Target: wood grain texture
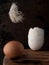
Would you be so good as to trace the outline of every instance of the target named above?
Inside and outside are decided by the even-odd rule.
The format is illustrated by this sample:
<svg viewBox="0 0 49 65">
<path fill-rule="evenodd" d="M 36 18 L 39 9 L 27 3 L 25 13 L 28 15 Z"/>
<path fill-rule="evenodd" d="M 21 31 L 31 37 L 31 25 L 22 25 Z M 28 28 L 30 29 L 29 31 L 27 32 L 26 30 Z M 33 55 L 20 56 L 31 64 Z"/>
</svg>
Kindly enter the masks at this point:
<svg viewBox="0 0 49 65">
<path fill-rule="evenodd" d="M 3 65 L 49 65 L 49 51 L 33 51 L 29 49 L 25 49 L 25 51 L 24 55 L 20 58 L 11 59 L 7 59 L 6 55 L 3 60 Z"/>
</svg>

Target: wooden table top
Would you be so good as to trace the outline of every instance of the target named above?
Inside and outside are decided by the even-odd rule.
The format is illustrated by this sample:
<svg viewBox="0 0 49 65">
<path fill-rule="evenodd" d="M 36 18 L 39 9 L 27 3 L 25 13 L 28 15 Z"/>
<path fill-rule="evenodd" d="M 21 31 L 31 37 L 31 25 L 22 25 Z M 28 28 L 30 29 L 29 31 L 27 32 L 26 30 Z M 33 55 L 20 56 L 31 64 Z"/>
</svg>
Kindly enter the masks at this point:
<svg viewBox="0 0 49 65">
<path fill-rule="evenodd" d="M 29 49 L 25 49 L 25 51 L 24 55 L 20 58 L 16 58 L 11 60 L 12 59 L 7 59 L 6 55 L 3 60 L 3 65 L 49 65 L 49 51 L 33 51 Z"/>
</svg>

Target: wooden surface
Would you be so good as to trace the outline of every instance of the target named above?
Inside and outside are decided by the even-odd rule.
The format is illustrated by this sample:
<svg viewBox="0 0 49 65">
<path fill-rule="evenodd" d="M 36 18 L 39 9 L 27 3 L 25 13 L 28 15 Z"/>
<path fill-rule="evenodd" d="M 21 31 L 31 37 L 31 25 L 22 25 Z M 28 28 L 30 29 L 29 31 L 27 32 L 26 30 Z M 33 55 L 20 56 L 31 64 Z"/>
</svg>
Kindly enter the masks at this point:
<svg viewBox="0 0 49 65">
<path fill-rule="evenodd" d="M 29 49 L 25 49 L 25 51 L 24 55 L 20 58 L 11 59 L 7 59 L 6 55 L 3 60 L 3 65 L 49 65 L 49 51 L 33 51 Z"/>
</svg>

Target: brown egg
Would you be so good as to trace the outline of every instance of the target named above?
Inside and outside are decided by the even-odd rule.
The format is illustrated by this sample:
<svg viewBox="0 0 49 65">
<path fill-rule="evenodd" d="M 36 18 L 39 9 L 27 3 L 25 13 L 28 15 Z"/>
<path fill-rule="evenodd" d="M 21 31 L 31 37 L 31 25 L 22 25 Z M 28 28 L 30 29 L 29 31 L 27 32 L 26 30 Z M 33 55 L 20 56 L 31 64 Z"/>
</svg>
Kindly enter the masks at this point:
<svg viewBox="0 0 49 65">
<path fill-rule="evenodd" d="M 22 56 L 24 51 L 24 48 L 21 42 L 17 41 L 12 41 L 8 42 L 4 47 L 3 50 L 4 54 L 8 57 L 6 58 L 13 58 Z"/>
</svg>

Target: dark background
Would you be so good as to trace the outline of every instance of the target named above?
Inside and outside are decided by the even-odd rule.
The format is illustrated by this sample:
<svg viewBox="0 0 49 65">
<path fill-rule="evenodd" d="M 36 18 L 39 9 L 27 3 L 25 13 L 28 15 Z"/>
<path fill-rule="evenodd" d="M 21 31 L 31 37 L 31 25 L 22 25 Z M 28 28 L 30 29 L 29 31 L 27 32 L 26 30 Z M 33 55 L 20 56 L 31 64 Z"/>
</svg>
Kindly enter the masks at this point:
<svg viewBox="0 0 49 65">
<path fill-rule="evenodd" d="M 23 44 L 25 48 L 30 48 L 28 46 L 27 37 L 29 28 L 32 27 L 32 28 L 35 27 L 39 27 L 44 29 L 45 31 L 45 41 L 44 46 L 39 50 L 41 51 L 42 50 L 47 51 L 45 50 L 49 50 L 49 0 L 0 0 L 0 65 L 2 65 L 4 54 L 3 56 L 3 51 L 2 50 L 4 46 L 6 43 L 7 42 L 13 40 L 17 40 L 23 43 Z M 16 24 L 12 23 L 10 19 L 8 14 L 10 7 L 13 2 L 17 3 L 18 6 L 20 11 L 22 11 L 24 14 L 24 19 L 22 24 L 21 22 Z"/>
</svg>

